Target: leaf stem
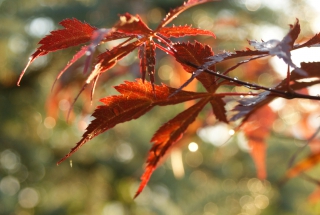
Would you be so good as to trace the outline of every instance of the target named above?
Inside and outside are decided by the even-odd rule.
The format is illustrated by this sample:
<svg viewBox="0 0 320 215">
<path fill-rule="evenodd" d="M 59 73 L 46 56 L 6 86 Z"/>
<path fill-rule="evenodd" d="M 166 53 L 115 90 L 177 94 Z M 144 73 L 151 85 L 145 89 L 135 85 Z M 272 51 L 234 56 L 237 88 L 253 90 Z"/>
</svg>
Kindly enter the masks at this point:
<svg viewBox="0 0 320 215">
<path fill-rule="evenodd" d="M 303 94 L 298 93 L 290 90 L 286 91 L 279 90 L 275 88 L 267 87 L 253 83 L 246 82 L 241 80 L 230 77 L 223 74 L 218 73 L 207 68 L 202 68 L 190 62 L 182 62 L 185 64 L 199 70 L 201 69 L 205 72 L 213 75 L 226 80 L 233 82 L 251 89 L 268 91 L 281 97 L 288 99 L 292 99 L 297 98 L 315 100 L 320 100 L 320 96 L 314 96 Z M 195 77 L 191 77 L 192 80 Z"/>
</svg>

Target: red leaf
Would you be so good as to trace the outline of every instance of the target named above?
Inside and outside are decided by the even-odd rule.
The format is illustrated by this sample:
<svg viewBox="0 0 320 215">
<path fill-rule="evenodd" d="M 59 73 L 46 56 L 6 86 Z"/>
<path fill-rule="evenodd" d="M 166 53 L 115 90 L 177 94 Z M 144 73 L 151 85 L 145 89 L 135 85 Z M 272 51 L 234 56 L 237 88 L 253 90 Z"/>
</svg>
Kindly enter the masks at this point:
<svg viewBox="0 0 320 215">
<path fill-rule="evenodd" d="M 261 179 L 265 179 L 267 174 L 266 169 L 265 163 L 266 151 L 266 142 L 265 144 L 266 139 L 269 135 L 269 133 L 275 118 L 275 114 L 274 113 L 269 106 L 266 105 L 261 108 L 255 111 L 246 121 L 243 125 L 242 129 L 248 139 L 249 146 L 251 147 L 250 153 L 255 163 L 257 171 L 257 176 Z"/>
<path fill-rule="evenodd" d="M 216 118 L 220 121 L 228 123 L 227 117 L 226 114 L 225 103 L 221 97 L 213 96 L 213 99 L 210 100 L 210 103 L 212 107 L 213 112 Z"/>
<path fill-rule="evenodd" d="M 188 43 L 177 43 L 173 45 L 176 50 L 177 55 L 175 56 L 176 60 L 180 63 L 187 72 L 192 73 L 198 69 L 196 68 L 195 68 L 186 64 L 186 62 L 191 63 L 197 66 L 201 66 L 205 63 L 207 58 L 214 55 L 214 54 L 210 46 L 206 45 L 202 45 L 202 44 L 196 41 L 195 42 L 194 44 Z M 203 85 L 209 92 L 211 92 L 215 91 L 216 87 L 215 78 L 214 76 L 206 73 L 202 73 L 196 77 Z M 213 66 L 209 68 L 215 70 L 215 66 Z"/>
<path fill-rule="evenodd" d="M 142 80 L 144 81 L 145 79 L 147 64 L 146 60 L 148 59 L 145 58 L 146 52 L 146 43 L 144 43 L 144 44 L 140 46 L 138 56 L 139 54 L 140 64 L 140 71 Z"/>
<path fill-rule="evenodd" d="M 144 83 L 139 79 L 135 82 L 124 82 L 126 83 L 114 88 L 123 95 L 112 96 L 101 99 L 100 101 L 104 103 L 105 105 L 97 107 L 92 116 L 95 118 L 87 128 L 85 133 L 83 134 L 83 138 L 75 145 L 67 155 L 58 162 L 58 164 L 60 163 L 77 151 L 80 147 L 93 138 L 120 123 L 134 119 L 136 119 L 146 113 L 156 105 L 171 105 L 194 99 L 206 97 L 210 97 L 211 95 L 207 93 L 201 93 L 182 91 L 174 96 L 167 98 L 177 89 L 174 89 L 164 85 L 159 86 L 155 85 L 153 90 L 152 84 L 148 82 Z"/>
<path fill-rule="evenodd" d="M 185 70 L 190 73 L 195 72 L 196 68 L 186 65 L 186 61 L 187 62 L 191 63 L 197 66 L 200 66 L 204 64 L 207 58 L 214 55 L 213 51 L 209 46 L 205 45 L 205 46 L 195 40 L 195 44 L 187 43 L 180 43 L 174 44 L 174 47 L 177 51 L 176 60 L 181 63 Z M 214 114 L 218 120 L 222 121 L 227 122 L 226 112 L 225 108 L 225 104 L 223 100 L 219 97 L 215 97 L 210 102 L 212 106 Z M 218 87 L 216 83 L 216 77 L 210 74 L 206 73 L 202 73 L 195 77 L 205 87 L 208 92 L 214 92 Z M 215 70 L 215 64 L 208 69 Z"/>
<path fill-rule="evenodd" d="M 134 16 L 128 13 L 125 14 L 120 16 L 120 21 L 114 25 L 115 30 L 119 32 L 128 33 L 126 34 L 143 35 L 148 35 L 152 33 L 152 31 L 141 19 L 139 15 Z"/>
<path fill-rule="evenodd" d="M 94 69 L 89 76 L 86 81 L 86 83 L 90 83 L 93 80 L 100 74 L 106 71 L 111 68 L 121 59 L 127 55 L 131 52 L 136 48 L 140 46 L 143 41 L 139 40 L 124 46 L 117 46 L 112 49 L 107 51 L 103 53 L 98 56 L 98 61 Z"/>
<path fill-rule="evenodd" d="M 149 75 L 149 77 L 152 84 L 154 83 L 155 65 L 155 47 L 156 49 L 155 43 L 151 40 L 146 40 L 146 41 L 143 46 L 142 45 L 139 51 L 140 65 L 140 71 L 142 75 L 142 79 L 145 80 L 145 77 L 146 71 Z"/>
<path fill-rule="evenodd" d="M 209 101 L 208 98 L 204 98 L 191 107 L 186 110 L 182 112 L 172 119 L 165 124 L 156 132 L 151 140 L 154 144 L 149 152 L 149 155 L 147 161 L 147 166 L 145 171 L 141 178 L 142 181 L 134 197 L 135 198 L 140 194 L 146 185 L 160 160 L 170 147 L 180 139 L 187 128 L 196 118 L 199 113 Z"/>
<path fill-rule="evenodd" d="M 83 23 L 78 20 L 74 18 L 72 19 L 66 19 L 59 23 L 66 29 L 55 30 L 51 32 L 47 36 L 40 40 L 39 44 L 43 44 L 37 49 L 37 51 L 32 54 L 26 66 L 22 72 L 17 83 L 18 86 L 25 72 L 29 66 L 37 57 L 48 54 L 49 52 L 53 52 L 61 49 L 65 49 L 69 47 L 74 46 L 85 43 L 91 40 L 91 37 L 96 29 L 97 28 L 93 27 L 86 23 Z"/>
<path fill-rule="evenodd" d="M 37 49 L 43 52 L 50 52 L 55 51 L 60 49 L 64 49 L 69 47 L 74 46 L 85 43 L 90 41 L 94 31 L 98 29 L 86 23 L 83 23 L 78 20 L 74 18 L 72 19 L 66 19 L 59 23 L 60 24 L 66 28 L 64 29 L 53 31 L 47 36 L 40 40 L 39 44 L 43 44 Z"/>
<path fill-rule="evenodd" d="M 206 30 L 199 29 L 197 28 L 193 28 L 190 26 L 184 25 L 186 26 L 182 26 L 164 27 L 161 28 L 157 31 L 166 37 L 176 37 L 191 36 L 204 35 L 211 36 L 215 38 L 216 38 L 215 34 L 210 31 Z"/>
<path fill-rule="evenodd" d="M 39 50 L 37 50 L 37 51 L 33 53 L 29 59 L 29 60 L 26 66 L 22 72 L 21 73 L 17 82 L 17 86 L 20 86 L 20 82 L 23 76 L 27 69 L 30 65 L 37 57 L 47 54 L 49 52 L 43 52 Z"/>
<path fill-rule="evenodd" d="M 156 31 L 163 27 L 169 23 L 174 19 L 181 13 L 191 7 L 208 2 L 214 1 L 218 1 L 216 0 L 188 0 L 186 3 L 185 1 L 183 5 L 171 10 L 170 11 L 158 26 Z"/>
</svg>

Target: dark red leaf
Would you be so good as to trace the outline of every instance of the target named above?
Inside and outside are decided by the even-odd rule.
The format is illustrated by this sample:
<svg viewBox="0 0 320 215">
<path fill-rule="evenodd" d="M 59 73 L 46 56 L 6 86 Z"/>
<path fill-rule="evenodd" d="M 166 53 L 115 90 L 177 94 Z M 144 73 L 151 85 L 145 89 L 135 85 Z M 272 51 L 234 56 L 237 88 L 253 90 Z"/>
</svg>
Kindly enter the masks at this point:
<svg viewBox="0 0 320 215">
<path fill-rule="evenodd" d="M 295 46 L 294 49 L 299 48 L 306 47 L 310 47 L 315 45 L 319 45 L 320 43 L 320 33 L 317 34 L 309 40 L 306 42 L 300 45 Z"/>
<path fill-rule="evenodd" d="M 191 36 L 204 35 L 211 36 L 215 38 L 216 37 L 215 34 L 210 31 L 206 30 L 199 29 L 197 28 L 193 28 L 190 26 L 184 25 L 186 26 L 182 26 L 164 27 L 161 28 L 157 31 L 166 37 L 176 37 Z"/>
<path fill-rule="evenodd" d="M 162 106 L 175 104 L 199 98 L 210 97 L 211 95 L 207 93 L 201 93 L 182 91 L 175 96 L 169 97 L 169 95 L 176 90 L 164 85 L 159 86 L 155 85 L 153 90 L 153 85 L 149 82 L 143 83 L 141 79 L 138 79 L 137 82 L 125 82 L 125 84 L 115 87 L 117 91 L 121 93 L 121 95 L 107 97 L 99 100 L 105 104 L 105 105 L 97 107 L 92 116 L 95 118 L 87 128 L 85 133 L 83 134 L 83 138 L 77 143 L 65 157 L 58 162 L 58 164 L 60 163 L 69 157 L 83 145 L 96 136 L 108 130 L 118 124 L 127 121 L 138 118 L 143 115 L 155 106 L 158 105 Z"/>
<path fill-rule="evenodd" d="M 214 56 L 212 49 L 208 46 L 195 41 L 195 44 L 187 43 L 180 43 L 174 44 L 174 48 L 175 48 L 178 54 L 175 56 L 177 61 L 180 62 L 186 71 L 191 73 L 197 70 L 197 69 L 186 64 L 186 62 L 191 63 L 196 66 L 200 66 L 204 64 L 207 58 Z M 217 119 L 222 121 L 227 122 L 226 112 L 225 108 L 225 104 L 221 97 L 214 97 L 210 102 L 213 108 L 213 112 L 216 116 Z M 205 87 L 208 92 L 213 92 L 217 89 L 216 78 L 214 75 L 206 73 L 202 73 L 198 75 L 197 74 L 196 79 Z M 215 65 L 208 68 L 215 71 Z"/>
<path fill-rule="evenodd" d="M 142 79 L 145 80 L 145 74 L 148 73 L 151 83 L 153 84 L 155 80 L 154 78 L 155 70 L 155 47 L 156 49 L 155 43 L 151 40 L 146 40 L 143 46 L 141 46 L 139 51 L 140 65 L 140 71 L 142 75 Z"/>
<path fill-rule="evenodd" d="M 145 80 L 146 72 L 147 64 L 145 56 L 146 56 L 146 43 L 144 43 L 144 44 L 140 46 L 138 56 L 139 54 L 140 64 L 140 69 L 141 77 L 143 81 Z"/>
<path fill-rule="evenodd" d="M 301 62 L 300 68 L 304 70 L 307 74 L 307 78 L 312 78 L 316 77 L 320 78 L 320 74 L 319 72 L 320 66 L 320 62 Z M 293 70 L 290 76 L 290 80 L 297 80 L 306 78 L 306 76 L 304 76 L 299 73 L 295 70 Z"/>
<path fill-rule="evenodd" d="M 226 114 L 225 103 L 221 97 L 213 96 L 213 99 L 210 100 L 210 103 L 212 107 L 213 112 L 215 116 L 219 121 L 226 122 L 226 123 L 228 122 Z"/>
<path fill-rule="evenodd" d="M 134 197 L 135 198 L 140 194 L 146 185 L 149 180 L 159 161 L 165 154 L 168 150 L 171 147 L 180 139 L 187 128 L 196 118 L 199 113 L 209 101 L 208 98 L 204 98 L 197 103 L 186 110 L 182 112 L 172 119 L 165 124 L 156 132 L 151 140 L 154 143 L 152 147 L 149 152 L 149 155 L 147 161 L 147 166 L 145 171 L 141 178 L 142 181 Z"/>
<path fill-rule="evenodd" d="M 139 15 L 134 16 L 128 13 L 125 14 L 120 16 L 120 21 L 114 25 L 114 30 L 120 32 L 127 33 L 125 34 L 140 35 L 148 35 L 152 33 L 153 32 L 141 19 Z"/>
<path fill-rule="evenodd" d="M 202 66 L 206 61 L 206 59 L 214 55 L 214 54 L 210 46 L 204 45 L 196 41 L 195 42 L 194 44 L 188 43 L 177 43 L 173 45 L 176 50 L 177 55 L 176 53 L 175 57 L 178 62 L 182 64 L 183 67 L 187 72 L 192 73 L 197 70 L 197 69 L 193 67 L 186 64 L 186 62 L 191 63 L 196 66 Z M 203 86 L 210 92 L 211 92 L 215 91 L 216 87 L 216 82 L 215 84 L 216 79 L 214 76 L 206 73 L 203 73 L 195 77 L 203 84 Z M 215 66 L 213 66 L 208 69 L 210 69 L 215 70 Z"/>
</svg>

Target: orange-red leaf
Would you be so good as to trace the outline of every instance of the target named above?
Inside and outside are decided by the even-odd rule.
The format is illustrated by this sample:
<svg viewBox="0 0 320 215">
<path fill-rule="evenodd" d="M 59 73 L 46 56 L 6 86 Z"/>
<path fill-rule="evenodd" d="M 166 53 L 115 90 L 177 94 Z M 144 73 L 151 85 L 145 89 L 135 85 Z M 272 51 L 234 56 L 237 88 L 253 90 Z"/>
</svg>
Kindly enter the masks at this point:
<svg viewBox="0 0 320 215">
<path fill-rule="evenodd" d="M 165 26 L 178 16 L 181 13 L 191 7 L 208 2 L 214 1 L 218 1 L 216 0 L 188 0 L 186 3 L 185 1 L 183 5 L 171 10 L 170 11 L 166 16 L 161 22 L 157 28 L 157 30 Z"/>
<path fill-rule="evenodd" d="M 125 82 L 125 84 L 115 87 L 117 91 L 121 93 L 121 95 L 107 97 L 99 100 L 105 104 L 97 107 L 92 116 L 95 118 L 87 128 L 85 133 L 83 134 L 83 138 L 77 143 L 65 157 L 58 162 L 58 164 L 60 163 L 69 157 L 83 145 L 96 136 L 106 131 L 120 123 L 134 119 L 136 119 L 146 113 L 156 105 L 170 105 L 186 101 L 211 96 L 207 93 L 201 93 L 182 91 L 175 95 L 176 96 L 168 97 L 176 90 L 165 85 L 157 86 L 155 84 L 153 92 L 153 85 L 149 82 L 143 83 L 141 79 L 139 79 L 135 82 Z"/>
<path fill-rule="evenodd" d="M 166 37 L 176 37 L 191 36 L 204 35 L 211 36 L 215 38 L 216 37 L 215 34 L 210 31 L 206 30 L 199 29 L 197 28 L 193 28 L 190 26 L 184 25 L 186 26 L 182 26 L 164 27 L 159 29 L 159 30 L 157 31 Z"/>
<path fill-rule="evenodd" d="M 243 125 L 242 129 L 248 139 L 248 143 L 251 149 L 250 153 L 255 163 L 257 171 L 257 176 L 261 179 L 265 179 L 267 175 L 265 162 L 266 152 L 266 142 L 265 144 L 266 139 L 269 135 L 269 133 L 275 118 L 275 114 L 274 113 L 269 106 L 266 105 L 261 108 L 255 111 L 247 120 Z"/>
<path fill-rule="evenodd" d="M 286 176 L 285 174 L 286 179 L 292 178 L 297 176 L 302 173 L 308 170 L 316 165 L 320 162 L 320 152 L 314 154 L 312 154 L 306 158 L 302 160 L 295 165 L 287 171 Z"/>
<path fill-rule="evenodd" d="M 180 139 L 187 128 L 196 118 L 199 113 L 208 102 L 210 100 L 207 98 L 203 98 L 197 103 L 186 110 L 182 112 L 165 124 L 156 132 L 151 140 L 154 143 L 152 147 L 149 152 L 149 155 L 147 161 L 147 166 L 145 171 L 141 178 L 141 183 L 136 193 L 134 198 L 138 196 L 142 191 L 146 185 L 149 180 L 159 161 L 173 144 L 177 142 Z"/>
<path fill-rule="evenodd" d="M 134 16 L 128 13 L 127 13 L 123 15 L 120 15 L 120 21 L 118 22 L 114 25 L 114 29 L 119 32 L 128 33 L 126 34 L 143 35 L 147 35 L 152 33 L 152 31 L 141 19 L 139 15 Z"/>
<path fill-rule="evenodd" d="M 53 52 L 61 49 L 65 49 L 69 47 L 74 46 L 85 43 L 91 40 L 91 37 L 97 28 L 93 27 L 87 23 L 83 23 L 78 20 L 74 18 L 72 19 L 66 19 L 59 23 L 66 28 L 62 29 L 53 31 L 48 35 L 42 39 L 40 41 L 41 46 L 33 53 L 29 59 L 29 61 L 26 66 L 22 72 L 18 81 L 17 85 L 19 85 L 21 79 L 28 67 L 37 57 L 48 54 L 49 52 Z"/>
<path fill-rule="evenodd" d="M 98 29 L 86 23 L 81 22 L 74 18 L 72 19 L 66 19 L 59 23 L 60 24 L 64 27 L 66 28 L 64 29 L 56 30 L 51 32 L 50 35 L 48 35 L 42 39 L 40 40 L 39 44 L 43 44 L 37 49 L 43 52 L 50 52 L 55 51 L 60 49 L 64 49 L 69 47 L 74 46 L 85 43 L 91 40 L 91 36 L 92 36 L 94 31 Z"/>
</svg>

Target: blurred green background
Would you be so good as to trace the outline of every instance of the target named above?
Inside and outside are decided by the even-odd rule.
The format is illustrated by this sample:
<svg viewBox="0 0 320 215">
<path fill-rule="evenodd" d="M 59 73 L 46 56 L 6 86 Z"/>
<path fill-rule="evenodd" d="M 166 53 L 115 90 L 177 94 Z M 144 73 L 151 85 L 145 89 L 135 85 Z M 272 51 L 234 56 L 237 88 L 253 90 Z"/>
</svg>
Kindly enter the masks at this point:
<svg viewBox="0 0 320 215">
<path fill-rule="evenodd" d="M 268 142 L 269 146 L 267 158 L 268 181 L 259 181 L 256 177 L 255 167 L 247 151 L 239 146 L 237 134 L 226 144 L 210 142 L 198 133 L 190 137 L 180 150 L 176 149 L 155 172 L 148 185 L 139 197 L 133 201 L 133 196 L 139 185 L 147 153 L 151 145 L 149 141 L 158 127 L 182 110 L 183 106 L 157 108 L 137 120 L 119 125 L 88 143 L 60 166 L 56 166 L 56 162 L 66 154 L 80 138 L 86 126 L 91 119 L 90 114 L 99 103 L 97 99 L 116 93 L 111 87 L 125 80 L 133 80 L 139 77 L 139 69 L 135 53 L 126 58 L 99 82 L 92 107 L 84 92 L 76 103 L 69 123 L 66 119 L 66 111 L 81 88 L 81 62 L 73 67 L 74 71 L 69 71 L 62 79 L 62 83 L 68 83 L 75 88 L 68 88 L 63 85 L 62 93 L 58 95 L 51 91 L 51 87 L 57 74 L 72 57 L 77 48 L 57 52 L 41 58 L 33 63 L 22 80 L 20 88 L 15 85 L 20 73 L 37 46 L 38 41 L 52 30 L 60 28 L 58 24 L 61 20 L 74 17 L 97 27 L 111 27 L 118 19 L 118 15 L 127 12 L 140 15 L 153 28 L 170 9 L 183 4 L 180 0 L 39 0 L 0 0 L 0 145 L 0 215 L 31 215 L 35 214 L 56 215 L 128 215 L 132 214 L 141 215 L 166 214 L 181 215 L 218 215 L 298 214 L 304 215 L 320 213 L 320 204 L 308 202 L 308 197 L 317 186 L 298 178 L 290 181 L 280 188 L 277 184 L 286 170 L 288 161 L 297 149 L 298 141 L 285 135 L 274 133 Z M 320 30 L 319 4 L 315 1 L 285 0 L 225 0 L 197 6 L 182 13 L 173 23 L 177 25 L 188 24 L 213 31 L 217 36 L 216 40 L 206 37 L 196 37 L 196 39 L 211 45 L 214 51 L 241 49 L 246 46 L 246 39 L 281 39 L 288 30 L 288 24 L 292 24 L 299 18 L 305 35 L 312 35 Z M 157 68 L 170 63 L 170 57 L 157 52 Z M 169 68 L 157 76 L 157 83 L 164 82 L 169 84 L 168 75 L 173 75 Z M 120 77 L 115 74 L 120 71 L 129 71 Z M 220 135 L 221 130 L 216 130 L 216 136 Z M 195 142 L 188 147 L 189 142 Z"/>
</svg>

